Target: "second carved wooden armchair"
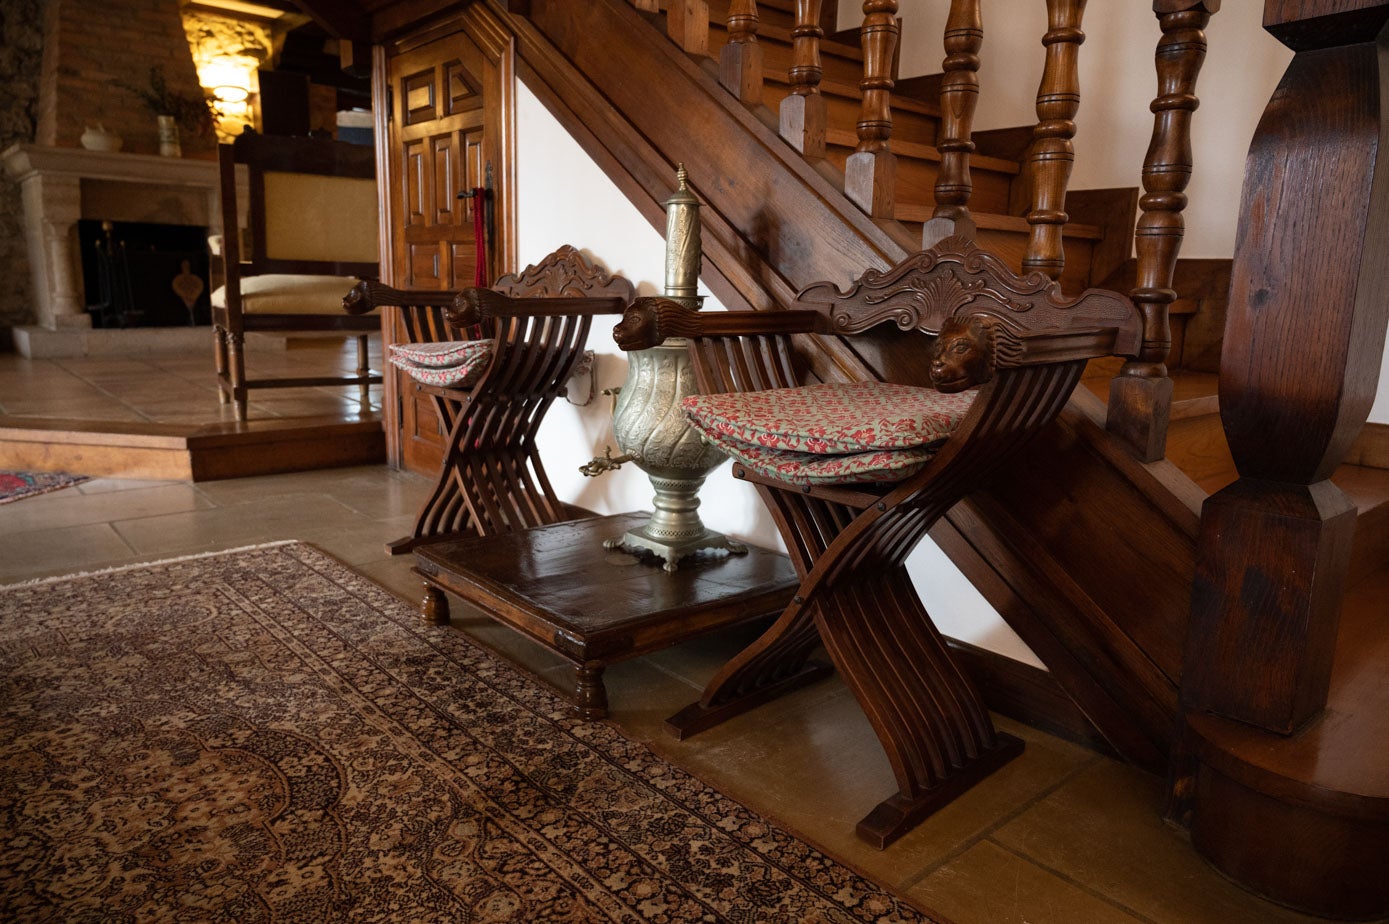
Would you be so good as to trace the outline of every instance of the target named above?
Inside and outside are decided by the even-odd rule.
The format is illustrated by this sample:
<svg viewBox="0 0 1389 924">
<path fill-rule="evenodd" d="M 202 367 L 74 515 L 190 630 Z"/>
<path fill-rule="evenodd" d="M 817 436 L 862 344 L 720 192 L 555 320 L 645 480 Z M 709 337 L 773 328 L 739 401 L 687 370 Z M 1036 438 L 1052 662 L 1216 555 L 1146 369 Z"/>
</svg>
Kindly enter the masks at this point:
<svg viewBox="0 0 1389 924">
<path fill-rule="evenodd" d="M 422 545 L 472 535 L 485 535 L 563 521 L 588 513 L 559 499 L 546 476 L 535 438 L 546 413 L 584 360 L 587 337 L 595 314 L 620 314 L 632 299 L 634 287 L 625 277 L 612 275 L 567 244 L 519 273 L 501 276 L 491 288 L 453 292 L 395 289 L 369 280 L 360 283 L 343 303 L 349 312 L 361 313 L 385 306 L 401 306 L 410 342 L 393 347 L 393 361 L 409 365 L 414 388 L 430 396 L 447 435 L 441 466 L 434 488 L 418 514 L 411 535 L 388 545 L 391 554 L 402 554 Z"/>
<path fill-rule="evenodd" d="M 1128 297 L 1095 289 L 1069 300 L 1043 273 L 1020 276 L 964 238 L 949 238 L 885 271 L 867 271 L 847 293 L 825 282 L 802 291 L 793 310 L 697 313 L 662 298 L 636 300 L 614 333 L 623 349 L 642 349 L 673 336 L 689 338 L 701 394 L 685 401 L 691 423 L 734 458 L 734 477 L 753 483 L 771 513 L 802 580 L 794 600 L 765 634 L 721 669 L 699 699 L 668 723 L 681 736 L 713 725 L 821 674 L 810 657 L 820 641 L 867 714 L 888 755 L 900 789 L 859 822 L 860 836 L 882 847 L 1022 750 L 1020 741 L 996 731 L 977 693 L 955 663 L 909 579 L 904 561 L 940 516 L 990 478 L 1061 411 L 1091 358 L 1135 352 L 1141 341 L 1141 317 Z M 906 339 L 899 379 L 801 385 L 791 337 L 807 333 L 869 340 Z"/>
</svg>

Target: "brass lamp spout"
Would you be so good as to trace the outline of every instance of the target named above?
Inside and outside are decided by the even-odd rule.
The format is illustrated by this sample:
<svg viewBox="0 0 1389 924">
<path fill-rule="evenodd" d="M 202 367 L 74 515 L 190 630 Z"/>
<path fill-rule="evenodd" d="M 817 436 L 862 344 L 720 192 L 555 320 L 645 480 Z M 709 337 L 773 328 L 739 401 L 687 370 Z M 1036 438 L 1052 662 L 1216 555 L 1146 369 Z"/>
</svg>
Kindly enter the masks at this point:
<svg viewBox="0 0 1389 924">
<path fill-rule="evenodd" d="M 600 457 L 594 457 L 590 462 L 580 466 L 579 470 L 585 477 L 596 477 L 607 472 L 619 469 L 624 462 L 638 461 L 638 457 L 629 453 L 624 453 L 616 457 L 612 456 L 612 447 L 605 447 L 604 455 Z"/>
</svg>

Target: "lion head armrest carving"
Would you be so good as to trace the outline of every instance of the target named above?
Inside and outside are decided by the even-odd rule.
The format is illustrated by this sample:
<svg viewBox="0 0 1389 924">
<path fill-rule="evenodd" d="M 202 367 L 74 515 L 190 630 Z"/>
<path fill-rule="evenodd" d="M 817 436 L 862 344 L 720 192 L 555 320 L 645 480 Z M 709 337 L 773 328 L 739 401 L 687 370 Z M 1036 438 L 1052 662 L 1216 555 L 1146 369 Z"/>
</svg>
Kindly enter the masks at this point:
<svg viewBox="0 0 1389 924">
<path fill-rule="evenodd" d="M 604 297 L 537 296 L 531 297 L 512 297 L 493 290 L 473 287 L 462 290 L 445 311 L 445 320 L 457 327 L 466 327 L 479 323 L 484 319 L 580 315 L 615 314 L 622 313 L 627 306 L 627 299 L 619 295 Z"/>
<path fill-rule="evenodd" d="M 375 280 L 359 280 L 343 298 L 341 307 L 350 315 L 364 314 L 381 307 L 391 306 L 402 307 L 410 306 L 441 307 L 451 305 L 454 297 L 452 292 L 440 290 L 397 289 Z"/>
<path fill-rule="evenodd" d="M 773 335 L 820 332 L 827 329 L 824 320 L 818 312 L 805 310 L 727 311 L 699 312 L 665 297 L 650 296 L 636 299 L 625 311 L 622 321 L 614 328 L 613 335 L 619 347 L 627 351 L 651 348 L 672 337 L 692 338 Z"/>
</svg>

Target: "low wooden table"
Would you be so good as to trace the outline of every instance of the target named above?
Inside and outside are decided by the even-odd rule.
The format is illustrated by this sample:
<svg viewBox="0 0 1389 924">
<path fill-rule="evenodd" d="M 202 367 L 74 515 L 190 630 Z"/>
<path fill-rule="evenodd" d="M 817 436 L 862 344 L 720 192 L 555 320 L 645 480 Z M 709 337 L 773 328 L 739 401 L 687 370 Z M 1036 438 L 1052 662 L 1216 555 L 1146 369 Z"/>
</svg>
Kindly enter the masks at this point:
<svg viewBox="0 0 1389 924">
<path fill-rule="evenodd" d="M 677 572 L 666 573 L 659 562 L 602 547 L 602 540 L 622 535 L 648 518 L 648 513 L 630 513 L 563 522 L 496 536 L 470 538 L 417 547 L 415 572 L 425 583 L 424 617 L 440 624 L 448 622 L 447 590 L 476 606 L 487 615 L 522 632 L 574 664 L 577 682 L 573 696 L 579 714 L 587 719 L 607 716 L 607 699 L 602 677 L 606 665 L 658 650 L 718 629 L 782 612 L 800 583 L 787 556 L 749 545 L 746 555 L 703 554 L 681 560 Z"/>
</svg>

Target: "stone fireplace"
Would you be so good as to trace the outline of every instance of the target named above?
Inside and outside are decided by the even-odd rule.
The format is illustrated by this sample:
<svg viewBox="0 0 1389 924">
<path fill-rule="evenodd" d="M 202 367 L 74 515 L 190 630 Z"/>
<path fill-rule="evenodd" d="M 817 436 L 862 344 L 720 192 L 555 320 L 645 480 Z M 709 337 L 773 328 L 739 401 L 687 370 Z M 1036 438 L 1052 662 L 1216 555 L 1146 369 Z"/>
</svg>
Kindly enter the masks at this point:
<svg viewBox="0 0 1389 924">
<path fill-rule="evenodd" d="M 38 325 L 15 329 L 16 348 L 25 355 L 52 356 L 91 352 L 93 340 L 87 306 L 94 299 L 83 291 L 81 257 L 78 246 L 78 222 L 83 219 L 203 226 L 213 235 L 221 232 L 217 163 L 210 161 L 17 143 L 0 155 L 7 173 L 19 183 L 24 208 L 25 232 Z M 209 339 L 204 329 L 201 340 Z"/>
</svg>

